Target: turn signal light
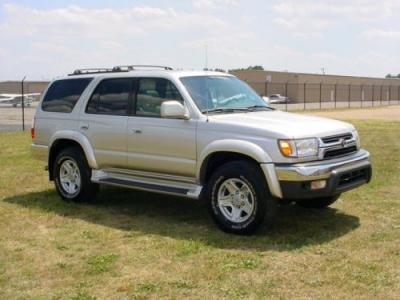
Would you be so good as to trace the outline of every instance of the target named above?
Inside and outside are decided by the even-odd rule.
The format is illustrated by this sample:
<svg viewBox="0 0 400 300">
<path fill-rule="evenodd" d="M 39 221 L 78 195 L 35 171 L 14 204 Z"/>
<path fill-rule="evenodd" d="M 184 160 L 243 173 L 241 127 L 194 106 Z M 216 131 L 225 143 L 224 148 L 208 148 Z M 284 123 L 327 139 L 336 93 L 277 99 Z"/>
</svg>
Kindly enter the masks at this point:
<svg viewBox="0 0 400 300">
<path fill-rule="evenodd" d="M 293 153 L 293 151 L 292 146 L 290 142 L 286 140 L 280 140 L 279 143 L 279 147 L 283 155 L 290 157 Z"/>
</svg>

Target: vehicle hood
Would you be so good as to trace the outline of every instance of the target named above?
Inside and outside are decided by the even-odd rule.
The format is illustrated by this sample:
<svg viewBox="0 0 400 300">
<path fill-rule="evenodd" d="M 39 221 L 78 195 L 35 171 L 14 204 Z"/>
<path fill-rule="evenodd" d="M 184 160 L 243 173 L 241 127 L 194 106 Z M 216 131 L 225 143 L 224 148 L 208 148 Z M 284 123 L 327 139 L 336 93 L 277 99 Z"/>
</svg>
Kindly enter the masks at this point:
<svg viewBox="0 0 400 300">
<path fill-rule="evenodd" d="M 224 114 L 217 114 L 209 116 L 209 120 L 222 124 L 221 123 L 231 126 L 237 130 L 236 126 L 247 127 L 253 130 L 259 130 L 266 131 L 270 133 L 287 138 L 321 137 L 345 133 L 347 133 L 355 130 L 354 126 L 348 123 L 336 120 L 303 114 L 289 113 L 275 110 L 273 111 L 258 111 L 252 112 Z"/>
</svg>

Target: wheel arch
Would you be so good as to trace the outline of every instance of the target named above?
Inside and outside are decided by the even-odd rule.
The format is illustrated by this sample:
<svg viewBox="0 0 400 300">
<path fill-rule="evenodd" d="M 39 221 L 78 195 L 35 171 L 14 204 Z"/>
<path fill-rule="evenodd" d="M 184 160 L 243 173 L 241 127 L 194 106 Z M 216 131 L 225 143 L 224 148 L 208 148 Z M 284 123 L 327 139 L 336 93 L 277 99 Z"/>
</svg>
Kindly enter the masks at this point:
<svg viewBox="0 0 400 300">
<path fill-rule="evenodd" d="M 219 165 L 226 162 L 237 159 L 241 159 L 253 161 L 259 164 L 262 163 L 268 163 L 272 161 L 269 155 L 259 146 L 253 143 L 247 141 L 231 140 L 221 140 L 210 143 L 203 151 L 200 156 L 199 162 L 200 161 L 197 173 L 197 177 L 201 184 L 206 182 L 207 175 L 209 175 L 210 167 L 213 168 L 213 164 L 217 161 Z"/>
<path fill-rule="evenodd" d="M 93 149 L 88 139 L 83 135 L 78 132 L 70 131 L 62 131 L 55 134 L 52 138 L 50 143 L 48 159 L 48 163 L 49 175 L 51 181 L 54 177 L 52 173 L 55 158 L 60 151 L 68 147 L 76 147 L 80 148 L 86 159 L 90 168 L 94 169 L 98 168 Z"/>
</svg>

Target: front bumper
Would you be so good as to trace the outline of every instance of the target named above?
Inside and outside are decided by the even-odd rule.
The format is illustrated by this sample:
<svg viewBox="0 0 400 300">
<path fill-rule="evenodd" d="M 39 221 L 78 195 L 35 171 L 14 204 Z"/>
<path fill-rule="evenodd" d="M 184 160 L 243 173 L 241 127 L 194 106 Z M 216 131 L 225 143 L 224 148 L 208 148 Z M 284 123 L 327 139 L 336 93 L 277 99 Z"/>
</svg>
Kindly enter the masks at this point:
<svg viewBox="0 0 400 300">
<path fill-rule="evenodd" d="M 291 200 L 316 198 L 333 196 L 357 187 L 369 182 L 371 178 L 372 172 L 371 164 L 369 160 L 369 153 L 365 150 L 361 149 L 356 153 L 350 156 L 329 160 L 305 163 L 291 164 L 275 164 L 275 170 L 280 186 L 282 198 Z M 326 186 L 320 189 L 312 190 L 310 186 L 311 181 L 326 180 Z"/>
</svg>

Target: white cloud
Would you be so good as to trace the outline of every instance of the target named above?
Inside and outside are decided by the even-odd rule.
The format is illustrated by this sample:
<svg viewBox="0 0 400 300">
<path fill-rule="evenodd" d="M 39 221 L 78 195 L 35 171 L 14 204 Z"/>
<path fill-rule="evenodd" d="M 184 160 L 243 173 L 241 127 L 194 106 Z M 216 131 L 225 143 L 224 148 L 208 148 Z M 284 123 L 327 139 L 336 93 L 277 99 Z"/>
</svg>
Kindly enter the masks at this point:
<svg viewBox="0 0 400 300">
<path fill-rule="evenodd" d="M 379 1 L 371 0 L 329 0 L 323 1 L 301 0 L 282 0 L 273 8 L 279 16 L 274 19 L 274 24 L 289 31 L 295 36 L 304 37 L 319 37 L 323 35 L 323 31 L 345 22 L 359 25 L 363 23 L 371 23 L 379 21 L 399 18 L 400 1 L 396 0 L 383 0 Z"/>
<path fill-rule="evenodd" d="M 370 29 L 366 30 L 361 33 L 361 37 L 367 40 L 374 40 L 378 39 L 381 40 L 396 41 L 400 39 L 400 30 L 394 30 L 388 29 L 390 30 L 379 29 L 373 28 L 375 29 Z"/>
<path fill-rule="evenodd" d="M 193 0 L 193 4 L 195 8 L 202 9 L 217 9 L 222 8 L 228 6 L 236 6 L 238 5 L 238 1 L 236 0 Z"/>
<path fill-rule="evenodd" d="M 181 35 L 200 32 L 204 34 L 217 35 L 229 29 L 229 24 L 220 18 L 200 11 L 184 11 L 171 8 L 164 8 L 145 6 L 135 6 L 128 8 L 85 8 L 75 5 L 61 8 L 40 10 L 25 6 L 13 4 L 3 5 L 4 17 L 0 24 L 0 35 L 5 49 L 9 49 L 13 56 L 7 60 L 0 76 L 9 76 L 4 70 L 20 74 L 27 71 L 22 68 L 30 68 L 33 77 L 36 72 L 50 73 L 51 76 L 69 71 L 73 68 L 87 66 L 112 66 L 117 63 L 148 62 L 163 62 L 163 55 L 175 48 L 173 39 Z"/>
<path fill-rule="evenodd" d="M 316 73 L 324 66 L 328 73 L 367 75 L 377 76 L 399 71 L 392 69 L 400 64 L 396 50 L 399 46 L 398 20 L 400 16 L 400 0 L 382 0 L 378 3 L 371 0 L 326 0 L 322 1 L 300 0 L 281 0 L 275 5 L 269 1 L 257 0 L 247 2 L 236 0 L 197 0 L 188 6 L 165 2 L 167 6 L 136 5 L 128 7 L 115 6 L 110 8 L 87 8 L 77 5 L 48 9 L 39 9 L 22 5 L 6 4 L 1 7 L 0 32 L 2 43 L 0 50 L 1 68 L 0 79 L 19 78 L 26 74 L 31 78 L 48 78 L 69 72 L 75 68 L 90 67 L 109 67 L 119 64 L 139 63 L 162 64 L 186 68 L 202 68 L 204 64 L 204 45 L 208 45 L 209 67 L 232 68 L 258 64 L 268 69 Z M 374 41 L 385 41 L 385 47 Z M 311 40 L 317 38 L 324 40 L 320 41 Z"/>
<path fill-rule="evenodd" d="M 28 36 L 43 35 L 47 35 L 82 36 L 86 35 L 90 37 L 105 37 L 126 36 L 130 37 L 139 35 L 148 34 L 155 30 L 159 31 L 177 29 L 198 27 L 203 28 L 211 28 L 218 30 L 226 26 L 225 22 L 218 18 L 210 15 L 177 11 L 171 8 L 166 9 L 144 6 L 138 6 L 126 9 L 86 9 L 75 5 L 64 8 L 48 10 L 39 10 L 13 4 L 6 4 L 4 8 L 6 16 L 6 21 L 0 25 L 0 33 L 3 35 L 24 35 Z"/>
</svg>

